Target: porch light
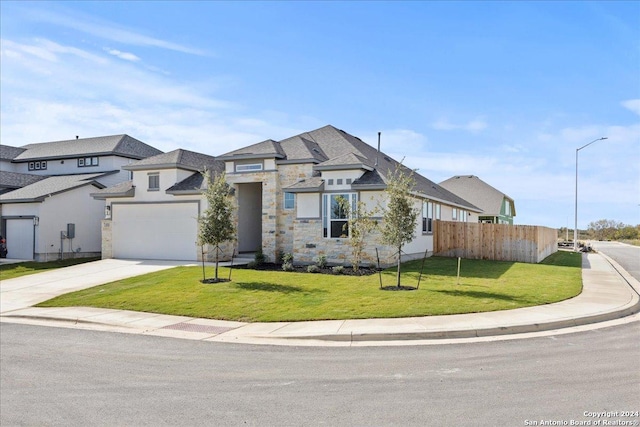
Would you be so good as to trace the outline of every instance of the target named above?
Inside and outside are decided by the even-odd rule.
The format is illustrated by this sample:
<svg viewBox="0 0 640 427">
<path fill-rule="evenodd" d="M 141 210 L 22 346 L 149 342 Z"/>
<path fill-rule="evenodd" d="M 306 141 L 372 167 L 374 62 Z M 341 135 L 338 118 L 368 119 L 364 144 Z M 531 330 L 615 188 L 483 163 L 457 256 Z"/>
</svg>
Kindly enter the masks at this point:
<svg viewBox="0 0 640 427">
<path fill-rule="evenodd" d="M 111 217 L 111 206 L 106 204 L 104 214 L 105 215 L 105 219 L 110 219 Z"/>
<path fill-rule="evenodd" d="M 39 218 L 38 216 L 34 216 L 33 219 L 33 224 L 34 226 L 38 226 L 39 224 Z"/>
</svg>

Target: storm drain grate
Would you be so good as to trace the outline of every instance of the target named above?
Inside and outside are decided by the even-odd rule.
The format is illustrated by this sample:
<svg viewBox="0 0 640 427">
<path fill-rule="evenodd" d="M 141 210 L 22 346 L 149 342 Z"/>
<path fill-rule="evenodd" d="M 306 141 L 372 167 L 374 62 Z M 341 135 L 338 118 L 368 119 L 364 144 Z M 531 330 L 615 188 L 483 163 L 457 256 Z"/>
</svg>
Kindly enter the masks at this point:
<svg viewBox="0 0 640 427">
<path fill-rule="evenodd" d="M 198 323 L 181 322 L 183 323 L 179 323 L 163 327 L 160 329 L 167 329 L 183 331 L 188 332 L 195 332 L 216 334 L 220 334 L 231 330 L 236 328 L 234 328 L 217 326 L 197 324 Z"/>
</svg>

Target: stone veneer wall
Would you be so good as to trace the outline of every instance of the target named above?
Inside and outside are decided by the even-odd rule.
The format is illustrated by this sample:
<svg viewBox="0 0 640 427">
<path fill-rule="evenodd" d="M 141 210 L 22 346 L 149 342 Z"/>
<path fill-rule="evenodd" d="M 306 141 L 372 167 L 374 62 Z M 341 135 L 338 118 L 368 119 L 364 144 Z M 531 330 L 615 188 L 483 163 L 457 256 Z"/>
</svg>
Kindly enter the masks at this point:
<svg viewBox="0 0 640 427">
<path fill-rule="evenodd" d="M 276 247 L 277 217 L 277 202 L 278 176 L 277 171 L 265 171 L 261 172 L 241 173 L 227 175 L 227 182 L 232 185 L 237 184 L 262 182 L 262 243 L 263 253 L 267 256 L 269 261 L 275 261 L 277 252 Z M 237 198 L 235 204 L 236 211 L 235 218 L 236 226 L 237 224 Z"/>
<path fill-rule="evenodd" d="M 112 219 L 102 219 L 101 224 L 102 239 L 101 243 L 102 259 L 108 259 L 113 258 L 112 241 Z"/>
<path fill-rule="evenodd" d="M 297 204 L 297 199 L 295 209 L 289 210 L 284 210 L 284 192 L 283 188 L 296 183 L 300 181 L 311 177 L 313 171 L 312 164 L 282 164 L 278 166 L 278 185 L 276 197 L 277 213 L 276 253 L 284 254 L 285 253 L 293 253 L 294 249 L 294 221 L 296 220 Z"/>
<path fill-rule="evenodd" d="M 351 265 L 352 250 L 348 239 L 332 239 L 324 238 L 322 234 L 322 218 L 316 219 L 298 219 L 294 221 L 294 239 L 293 244 L 294 262 L 299 263 L 315 263 L 318 256 L 323 255 L 327 257 L 327 261 L 332 264 Z M 383 245 L 379 243 L 379 232 L 374 232 L 366 239 L 365 254 L 362 261 L 362 265 L 368 264 L 373 265 L 377 265 L 376 252 L 377 247 L 380 260 L 381 266 L 388 266 L 395 263 L 395 250 L 389 246 Z"/>
</svg>

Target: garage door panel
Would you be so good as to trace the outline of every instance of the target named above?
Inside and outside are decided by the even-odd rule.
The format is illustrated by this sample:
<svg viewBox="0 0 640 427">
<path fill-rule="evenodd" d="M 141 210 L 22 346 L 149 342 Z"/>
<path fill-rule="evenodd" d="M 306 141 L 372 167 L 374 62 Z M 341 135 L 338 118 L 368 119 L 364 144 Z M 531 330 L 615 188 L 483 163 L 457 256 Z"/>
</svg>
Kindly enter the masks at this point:
<svg viewBox="0 0 640 427">
<path fill-rule="evenodd" d="M 113 255 L 116 258 L 189 260 L 195 261 L 197 257 L 197 224 L 198 206 L 195 202 L 173 204 L 113 205 L 112 235 Z"/>
<path fill-rule="evenodd" d="M 6 258 L 26 260 L 33 260 L 34 240 L 34 232 L 33 219 L 29 218 L 30 219 L 7 219 L 6 224 L 6 236 L 8 253 Z"/>
</svg>

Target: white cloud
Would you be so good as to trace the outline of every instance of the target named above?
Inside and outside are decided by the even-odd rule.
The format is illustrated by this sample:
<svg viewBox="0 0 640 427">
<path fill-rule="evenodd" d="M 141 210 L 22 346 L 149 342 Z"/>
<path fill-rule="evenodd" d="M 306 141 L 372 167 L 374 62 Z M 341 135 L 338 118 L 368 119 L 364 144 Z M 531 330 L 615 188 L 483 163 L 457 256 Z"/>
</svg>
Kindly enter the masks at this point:
<svg viewBox="0 0 640 427">
<path fill-rule="evenodd" d="M 481 117 L 478 117 L 465 123 L 459 124 L 455 124 L 450 121 L 446 118 L 440 118 L 431 124 L 431 128 L 435 130 L 447 131 L 458 130 L 462 130 L 474 133 L 476 133 L 487 129 L 488 125 L 485 119 Z"/>
<path fill-rule="evenodd" d="M 172 42 L 141 34 L 107 21 L 97 19 L 89 15 L 83 14 L 76 11 L 66 10 L 64 14 L 49 10 L 34 9 L 29 11 L 30 17 L 36 21 L 49 23 L 76 30 L 93 36 L 112 41 L 130 45 L 154 47 L 195 55 L 206 55 L 205 51 L 195 48 Z"/>
<path fill-rule="evenodd" d="M 625 101 L 621 103 L 623 107 L 624 107 L 638 115 L 640 115 L 640 99 L 633 99 Z"/>
<path fill-rule="evenodd" d="M 105 51 L 112 55 L 120 58 L 125 60 L 135 62 L 140 61 L 140 58 L 134 54 L 126 52 L 123 52 L 116 49 L 113 49 L 105 48 Z"/>
</svg>

